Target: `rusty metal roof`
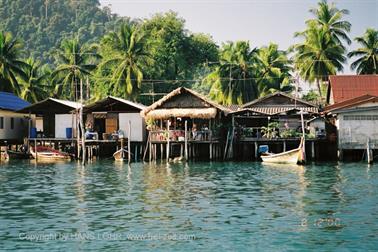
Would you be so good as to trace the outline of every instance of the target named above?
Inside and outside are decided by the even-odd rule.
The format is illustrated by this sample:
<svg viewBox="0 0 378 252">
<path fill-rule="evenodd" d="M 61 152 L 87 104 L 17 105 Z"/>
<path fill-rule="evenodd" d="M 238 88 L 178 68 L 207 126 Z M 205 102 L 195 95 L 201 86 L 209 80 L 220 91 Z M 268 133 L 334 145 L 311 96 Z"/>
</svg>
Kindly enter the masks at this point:
<svg viewBox="0 0 378 252">
<path fill-rule="evenodd" d="M 354 107 L 359 105 L 371 102 L 373 103 L 378 102 L 378 96 L 376 96 L 367 94 L 365 95 L 359 96 L 351 99 L 345 100 L 341 102 L 325 107 L 324 110 L 327 113 L 332 112 L 336 110 Z"/>
<path fill-rule="evenodd" d="M 334 104 L 338 103 L 354 98 L 362 96 L 367 94 L 371 95 L 378 96 L 378 75 L 333 75 L 329 77 L 330 83 L 327 94 L 327 102 Z"/>
</svg>

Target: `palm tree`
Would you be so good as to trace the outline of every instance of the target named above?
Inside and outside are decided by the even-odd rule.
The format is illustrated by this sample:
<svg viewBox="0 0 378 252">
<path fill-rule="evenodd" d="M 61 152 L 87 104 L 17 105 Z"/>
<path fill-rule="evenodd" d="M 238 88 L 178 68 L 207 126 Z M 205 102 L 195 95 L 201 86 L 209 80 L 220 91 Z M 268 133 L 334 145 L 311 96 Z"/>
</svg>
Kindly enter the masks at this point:
<svg viewBox="0 0 378 252">
<path fill-rule="evenodd" d="M 32 57 L 26 60 L 28 67 L 24 69 L 26 78 L 20 80 L 21 91 L 20 96 L 23 99 L 33 103 L 37 102 L 44 99 L 49 96 L 52 88 L 48 83 L 49 79 L 50 72 L 48 71 L 47 66 L 41 66 L 41 63 L 39 61 L 35 61 Z"/>
<path fill-rule="evenodd" d="M 343 68 L 342 62 L 343 64 L 347 58 L 344 56 L 345 50 L 340 44 L 335 43 L 329 35 L 328 30 L 323 28 L 320 28 L 313 24 L 311 24 L 309 28 L 302 35 L 304 38 L 304 42 L 299 44 L 294 45 L 295 54 L 294 57 L 295 67 L 299 72 L 300 75 L 303 79 L 312 83 L 316 81 L 318 90 L 320 96 L 321 98 L 322 94 L 320 82 L 327 80 L 329 75 L 336 74 L 337 71 L 341 71 Z"/>
<path fill-rule="evenodd" d="M 104 71 L 110 69 L 112 73 L 110 82 L 113 86 L 116 92 L 124 93 L 130 99 L 135 100 L 140 91 L 143 78 L 143 66 L 145 66 L 150 58 L 150 56 L 145 52 L 146 44 L 145 36 L 135 24 L 125 23 L 121 25 L 119 32 L 112 32 L 105 36 L 102 42 L 102 50 L 107 52 L 107 57 L 101 65 L 101 70 Z"/>
<path fill-rule="evenodd" d="M 57 53 L 58 66 L 54 72 L 53 70 L 52 76 L 53 80 L 59 82 L 56 86 L 55 91 L 58 96 L 69 97 L 77 101 L 80 96 L 80 90 L 79 88 L 80 80 L 90 75 L 92 71 L 96 68 L 97 64 L 96 60 L 100 57 L 96 50 L 96 46 L 90 46 L 86 44 L 81 44 L 77 38 L 72 39 L 67 39 L 62 41 L 61 46 Z"/>
<path fill-rule="evenodd" d="M 26 78 L 23 69 L 27 68 L 27 64 L 19 59 L 21 53 L 22 45 L 19 40 L 13 38 L 11 34 L 6 32 L 0 31 L 0 84 L 0 90 L 13 92 L 19 96 L 20 90 L 18 81 L 16 77 Z"/>
<path fill-rule="evenodd" d="M 351 64 L 352 70 L 356 69 L 358 74 L 378 74 L 378 31 L 374 29 L 370 28 L 366 30 L 364 35 L 360 37 L 356 37 L 355 40 L 363 46 L 353 51 L 348 54 L 348 57 L 360 57 Z"/>
<path fill-rule="evenodd" d="M 219 102 L 226 105 L 237 104 L 242 104 L 252 100 L 258 97 L 258 92 L 255 80 L 255 71 L 253 66 L 256 64 L 256 56 L 257 50 L 250 48 L 249 42 L 245 41 L 239 41 L 235 43 L 231 42 L 224 44 L 220 52 L 220 60 L 219 64 L 212 73 L 209 74 L 204 80 L 204 84 L 209 83 L 211 86 L 210 93 L 210 97 Z"/>
<path fill-rule="evenodd" d="M 259 96 L 263 96 L 270 93 L 277 91 L 288 92 L 293 90 L 293 86 L 291 84 L 291 79 L 292 77 L 290 73 L 292 71 L 291 62 L 287 56 L 287 51 L 279 50 L 277 44 L 270 43 L 268 46 L 263 47 L 259 49 L 257 57 L 258 59 L 258 63 L 257 84 L 259 92 Z"/>
<path fill-rule="evenodd" d="M 347 34 L 351 28 L 351 23 L 342 19 L 344 15 L 348 15 L 349 11 L 345 9 L 337 9 L 334 3 L 328 4 L 327 0 L 323 0 L 318 3 L 318 8 L 314 8 L 310 9 L 310 12 L 315 15 L 316 19 L 311 19 L 306 22 L 310 27 L 312 23 L 319 27 L 325 29 L 330 36 L 331 36 L 331 40 L 340 45 L 342 45 L 342 41 L 346 41 L 348 45 L 351 44 L 351 41 Z"/>
</svg>

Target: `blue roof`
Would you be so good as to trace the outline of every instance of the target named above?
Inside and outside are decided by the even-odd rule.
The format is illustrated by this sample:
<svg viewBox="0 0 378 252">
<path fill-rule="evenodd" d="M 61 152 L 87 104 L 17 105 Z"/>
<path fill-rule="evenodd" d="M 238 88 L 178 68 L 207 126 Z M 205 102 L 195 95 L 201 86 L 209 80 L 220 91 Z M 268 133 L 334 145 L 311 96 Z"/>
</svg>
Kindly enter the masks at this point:
<svg viewBox="0 0 378 252">
<path fill-rule="evenodd" d="M 30 105 L 30 103 L 20 98 L 12 93 L 4 92 L 0 92 L 0 109 L 6 110 L 10 110 L 14 111 L 19 110 L 25 107 Z"/>
</svg>

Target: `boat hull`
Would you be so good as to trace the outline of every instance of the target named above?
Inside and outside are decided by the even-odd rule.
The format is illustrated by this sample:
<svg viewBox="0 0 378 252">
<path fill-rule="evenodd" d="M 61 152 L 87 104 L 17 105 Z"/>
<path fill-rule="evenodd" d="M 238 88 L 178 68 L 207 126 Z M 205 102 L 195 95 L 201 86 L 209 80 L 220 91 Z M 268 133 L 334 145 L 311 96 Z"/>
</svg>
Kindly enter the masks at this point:
<svg viewBox="0 0 378 252">
<path fill-rule="evenodd" d="M 8 150 L 7 152 L 10 159 L 30 159 L 31 155 L 25 152 L 21 152 Z"/>
<path fill-rule="evenodd" d="M 69 161 L 71 160 L 71 156 L 69 154 L 57 151 L 50 148 L 45 148 L 41 150 L 38 150 L 37 148 L 37 154 L 32 147 L 31 149 L 30 147 L 30 152 L 33 158 L 39 161 Z"/>
<path fill-rule="evenodd" d="M 300 154 L 302 150 L 301 148 L 298 148 L 293 150 L 281 153 L 275 154 L 265 155 L 261 155 L 261 158 L 263 162 L 268 163 L 279 163 L 296 164 L 299 162 L 300 158 Z"/>
<path fill-rule="evenodd" d="M 120 162 L 127 160 L 128 154 L 127 150 L 125 149 L 121 149 L 117 151 L 113 154 L 114 159 L 117 161 L 122 161 Z"/>
<path fill-rule="evenodd" d="M 299 144 L 298 148 L 280 153 L 274 154 L 262 154 L 261 157 L 262 161 L 266 163 L 281 163 L 292 164 L 296 164 L 300 163 L 301 164 L 305 162 L 304 143 L 305 143 L 304 138 L 301 138 L 300 144 Z"/>
</svg>

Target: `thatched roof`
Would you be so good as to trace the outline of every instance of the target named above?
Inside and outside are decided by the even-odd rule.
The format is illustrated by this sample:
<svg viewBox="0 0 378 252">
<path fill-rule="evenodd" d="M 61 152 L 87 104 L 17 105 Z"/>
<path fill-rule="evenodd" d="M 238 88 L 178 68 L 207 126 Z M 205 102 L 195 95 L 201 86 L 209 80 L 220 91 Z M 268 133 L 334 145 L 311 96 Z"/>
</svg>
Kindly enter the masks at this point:
<svg viewBox="0 0 378 252">
<path fill-rule="evenodd" d="M 215 118 L 217 114 L 217 109 L 215 108 L 205 108 L 191 109 L 185 108 L 183 109 L 158 109 L 150 111 L 147 115 L 147 118 L 160 119 L 167 119 L 173 117 L 184 117 L 197 118 L 206 119 Z"/>
<path fill-rule="evenodd" d="M 219 104 L 192 90 L 182 87 L 181 87 L 174 90 L 156 102 L 141 111 L 141 114 L 143 117 L 156 119 L 164 119 L 172 117 L 179 117 L 200 118 L 207 119 L 211 118 L 215 118 L 218 112 L 222 112 L 226 114 L 232 111 L 231 110 Z M 184 98 L 174 100 L 180 95 L 184 95 L 186 94 L 194 98 L 193 103 L 185 103 Z"/>
</svg>

